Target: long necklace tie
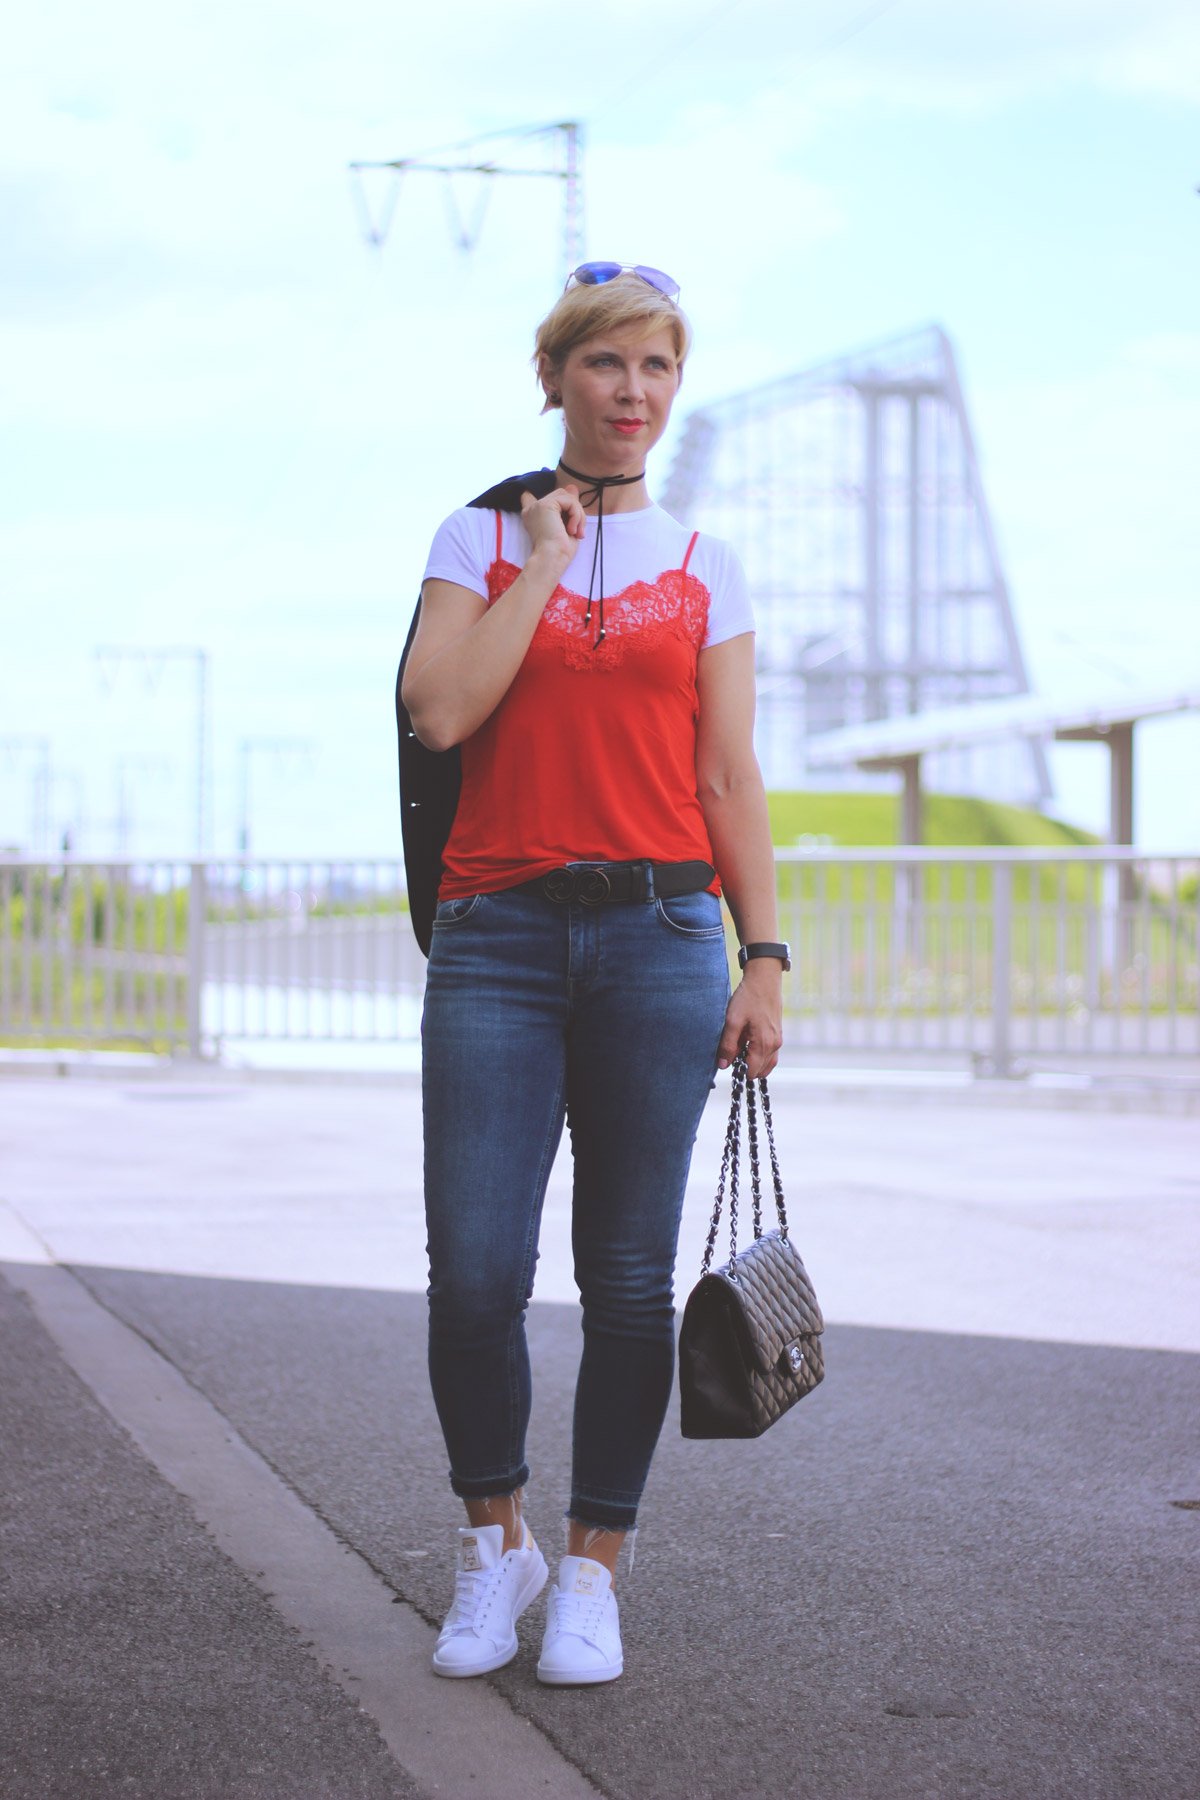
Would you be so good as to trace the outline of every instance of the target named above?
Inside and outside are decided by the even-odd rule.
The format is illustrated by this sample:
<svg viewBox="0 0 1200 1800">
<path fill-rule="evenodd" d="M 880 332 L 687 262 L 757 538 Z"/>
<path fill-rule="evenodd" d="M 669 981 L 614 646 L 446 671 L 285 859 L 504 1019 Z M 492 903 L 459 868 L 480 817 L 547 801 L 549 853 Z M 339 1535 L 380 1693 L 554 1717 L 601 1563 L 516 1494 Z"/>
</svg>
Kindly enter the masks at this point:
<svg viewBox="0 0 1200 1800">
<path fill-rule="evenodd" d="M 580 495 L 581 505 L 597 504 L 597 530 L 587 598 L 587 605 L 582 627 L 585 631 L 590 628 L 597 566 L 599 570 L 598 633 L 591 648 L 595 649 L 605 640 L 604 610 L 603 504 L 605 488 L 638 483 L 644 479 L 645 469 L 636 475 L 617 475 L 594 477 L 582 473 L 572 468 L 560 459 L 558 466 L 567 474 L 584 485 Z"/>
</svg>

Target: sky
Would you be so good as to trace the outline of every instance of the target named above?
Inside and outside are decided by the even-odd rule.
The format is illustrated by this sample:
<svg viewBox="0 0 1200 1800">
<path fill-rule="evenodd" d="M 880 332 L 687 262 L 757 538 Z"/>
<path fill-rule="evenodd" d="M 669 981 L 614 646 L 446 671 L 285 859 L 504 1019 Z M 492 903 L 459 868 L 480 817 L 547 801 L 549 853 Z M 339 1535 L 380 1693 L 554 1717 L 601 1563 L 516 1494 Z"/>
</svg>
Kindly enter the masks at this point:
<svg viewBox="0 0 1200 1800">
<path fill-rule="evenodd" d="M 444 515 L 498 476 L 555 457 L 528 363 L 533 331 L 564 279 L 561 191 L 552 181 L 494 180 L 475 249 L 457 247 L 442 178 L 406 177 L 381 251 L 368 244 L 349 166 L 560 119 L 582 122 L 587 255 L 651 262 L 677 276 L 697 335 L 672 430 L 692 407 L 932 321 L 954 342 L 1013 605 L 1035 688 L 1058 699 L 1200 686 L 1200 540 L 1194 498 L 1200 442 L 1200 12 L 1178 0 L 978 0 L 969 9 L 945 0 L 611 0 L 602 8 L 481 5 L 337 7 L 328 0 L 116 0 L 103 10 L 48 0 L 10 21 L 0 81 L 0 330 L 3 334 L 0 518 L 0 843 L 32 849 L 42 743 L 52 764 L 49 824 L 85 854 L 187 855 L 195 845 L 196 659 L 146 657 L 153 648 L 208 651 L 212 781 L 209 850 L 236 850 L 249 772 L 251 850 L 260 855 L 396 857 L 400 851 L 392 705 L 394 676 L 432 531 Z M 1200 850 L 1200 717 L 1151 723 L 1140 731 L 1136 837 L 1147 849 Z M 1054 756 L 1059 816 L 1102 830 L 1107 800 L 1103 750 L 1064 745 Z M 469 219 L 477 191 L 460 180 L 452 198 Z M 663 483 L 671 435 L 650 467 Z"/>
</svg>

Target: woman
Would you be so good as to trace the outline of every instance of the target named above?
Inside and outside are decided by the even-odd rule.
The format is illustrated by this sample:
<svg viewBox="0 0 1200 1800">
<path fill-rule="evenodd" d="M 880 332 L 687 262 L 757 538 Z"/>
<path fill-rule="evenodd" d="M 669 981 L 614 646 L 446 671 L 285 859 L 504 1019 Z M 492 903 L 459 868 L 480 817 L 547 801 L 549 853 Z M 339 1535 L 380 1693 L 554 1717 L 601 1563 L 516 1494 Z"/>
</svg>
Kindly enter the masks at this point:
<svg viewBox="0 0 1200 1800">
<path fill-rule="evenodd" d="M 781 981 L 788 951 L 777 938 L 774 867 L 764 790 L 752 745 L 755 639 L 743 572 L 726 545 L 686 530 L 649 500 L 644 461 L 668 424 L 691 338 L 674 283 L 655 269 L 591 263 L 578 269 L 537 333 L 535 363 L 546 405 L 563 412 L 564 451 L 550 492 L 522 494 L 520 516 L 465 507 L 446 519 L 434 538 L 401 693 L 420 741 L 434 750 L 461 745 L 462 783 L 432 931 L 423 1026 L 425 1169 L 430 1259 L 430 1374 L 456 1492 L 465 1502 L 454 1599 L 433 1658 L 439 1674 L 464 1677 L 500 1668 L 517 1653 L 516 1620 L 547 1582 L 547 1566 L 522 1515 L 530 1377 L 524 1330 L 544 1191 L 565 1116 L 574 1150 L 573 1245 L 585 1335 L 575 1403 L 567 1552 L 552 1591 L 537 1676 L 551 1685 L 611 1681 L 624 1667 L 613 1578 L 671 1397 L 674 1351 L 672 1274 L 691 1147 L 714 1075 L 746 1047 L 751 1078 L 774 1068 L 781 1042 Z M 731 996 L 719 896 L 723 891 L 742 944 L 742 980 Z"/>
</svg>

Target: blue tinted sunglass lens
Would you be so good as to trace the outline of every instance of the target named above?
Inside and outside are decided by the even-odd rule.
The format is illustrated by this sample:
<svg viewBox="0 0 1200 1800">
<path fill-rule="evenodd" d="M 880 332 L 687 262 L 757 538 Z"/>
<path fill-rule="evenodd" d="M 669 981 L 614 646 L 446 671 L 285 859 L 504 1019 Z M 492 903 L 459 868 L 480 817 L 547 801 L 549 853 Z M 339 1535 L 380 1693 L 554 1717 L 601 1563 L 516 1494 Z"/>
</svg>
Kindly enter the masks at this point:
<svg viewBox="0 0 1200 1800">
<path fill-rule="evenodd" d="M 662 271 L 648 266 L 636 265 L 634 271 L 640 278 L 672 300 L 677 298 L 680 291 L 678 283 Z"/>
<path fill-rule="evenodd" d="M 591 262 L 579 266 L 574 272 L 576 281 L 585 284 L 603 284 L 615 278 L 622 273 L 622 265 L 612 262 Z"/>
</svg>

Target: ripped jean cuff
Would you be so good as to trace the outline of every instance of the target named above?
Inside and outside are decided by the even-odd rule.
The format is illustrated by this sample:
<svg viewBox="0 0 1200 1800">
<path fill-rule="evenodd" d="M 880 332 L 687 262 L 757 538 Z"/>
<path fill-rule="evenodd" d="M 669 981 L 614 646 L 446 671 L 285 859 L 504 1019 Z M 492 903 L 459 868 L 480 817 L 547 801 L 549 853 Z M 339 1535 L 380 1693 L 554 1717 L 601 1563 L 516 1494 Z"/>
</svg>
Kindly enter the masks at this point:
<svg viewBox="0 0 1200 1800">
<path fill-rule="evenodd" d="M 580 1494 L 573 1494 L 566 1515 L 567 1519 L 584 1526 L 631 1532 L 637 1527 L 637 1504 L 592 1499 Z"/>
<path fill-rule="evenodd" d="M 527 1485 L 530 1478 L 530 1471 L 526 1463 L 513 1474 L 488 1477 L 460 1478 L 451 1469 L 450 1474 L 450 1485 L 454 1494 L 463 1499 L 490 1499 L 507 1497 Z"/>
</svg>

